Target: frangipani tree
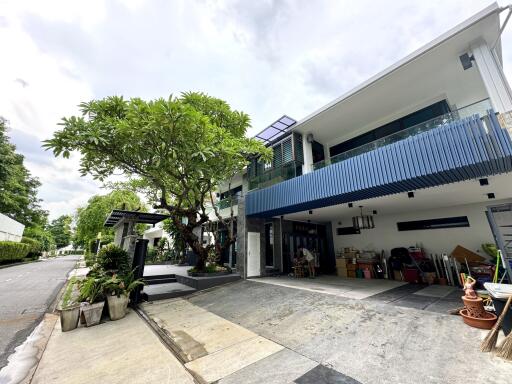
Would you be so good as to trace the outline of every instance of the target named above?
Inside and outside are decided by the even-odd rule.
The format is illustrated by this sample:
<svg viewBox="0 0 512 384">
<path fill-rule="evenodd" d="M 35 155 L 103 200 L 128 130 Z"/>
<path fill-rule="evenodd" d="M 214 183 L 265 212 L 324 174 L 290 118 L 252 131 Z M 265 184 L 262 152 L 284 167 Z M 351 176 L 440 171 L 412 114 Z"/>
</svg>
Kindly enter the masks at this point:
<svg viewBox="0 0 512 384">
<path fill-rule="evenodd" d="M 186 93 L 178 97 L 148 101 L 136 98 L 128 100 L 115 96 L 80 104 L 82 115 L 62 119 L 63 129 L 55 133 L 53 138 L 45 142 L 44 146 L 58 156 L 69 157 L 71 151 L 79 151 L 81 155 L 80 170 L 83 175 L 89 174 L 103 182 L 111 175 L 122 173 L 133 186 L 147 194 L 157 209 L 166 209 L 173 224 L 180 232 L 184 240 L 198 256 L 197 270 L 202 270 L 208 254 L 212 248 L 219 254 L 235 241 L 233 234 L 229 233 L 228 240 L 222 244 L 204 245 L 192 230 L 209 222 L 208 205 L 220 182 L 231 179 L 235 174 L 242 172 L 251 156 L 260 156 L 269 161 L 272 153 L 258 141 L 244 136 L 251 120 L 245 113 L 232 110 L 226 102 L 201 93 Z"/>
</svg>

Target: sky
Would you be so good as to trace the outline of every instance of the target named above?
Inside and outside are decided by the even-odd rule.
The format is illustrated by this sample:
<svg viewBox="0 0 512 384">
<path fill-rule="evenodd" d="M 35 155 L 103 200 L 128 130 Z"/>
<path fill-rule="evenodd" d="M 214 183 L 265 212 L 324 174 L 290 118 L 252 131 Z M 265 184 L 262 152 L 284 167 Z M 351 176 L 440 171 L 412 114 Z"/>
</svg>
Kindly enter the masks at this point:
<svg viewBox="0 0 512 384">
<path fill-rule="evenodd" d="M 251 136 L 285 114 L 299 120 L 486 7 L 491 1 L 458 0 L 428 1 L 400 0 L 384 1 L 302 0 L 258 1 L 158 0 L 16 1 L 0 0 L 0 44 L 2 56 L 0 67 L 0 114 L 10 122 L 9 137 L 26 159 L 27 168 L 43 182 L 39 192 L 43 208 L 49 210 L 51 219 L 63 214 L 71 214 L 94 194 L 107 192 L 90 177 L 80 177 L 78 170 L 79 156 L 75 154 L 69 159 L 56 158 L 41 148 L 41 141 L 51 137 L 62 117 L 77 114 L 79 102 L 115 95 L 148 99 L 180 94 L 185 91 L 202 91 L 225 100 L 234 108 L 249 113 L 252 121 Z M 502 36 L 504 67 L 508 78 L 512 80 L 512 21 Z"/>
</svg>

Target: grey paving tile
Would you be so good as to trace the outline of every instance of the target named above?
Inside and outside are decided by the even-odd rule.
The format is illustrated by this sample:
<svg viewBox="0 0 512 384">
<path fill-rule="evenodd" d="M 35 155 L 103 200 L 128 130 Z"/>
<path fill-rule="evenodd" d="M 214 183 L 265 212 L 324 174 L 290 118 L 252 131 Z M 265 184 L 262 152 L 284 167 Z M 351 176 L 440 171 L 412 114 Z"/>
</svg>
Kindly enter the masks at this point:
<svg viewBox="0 0 512 384">
<path fill-rule="evenodd" d="M 295 381 L 296 384 L 361 384 L 360 382 L 333 369 L 326 367 L 322 365 L 319 365 L 314 368 L 296 380 Z"/>
<path fill-rule="evenodd" d="M 426 296 L 422 296 L 410 294 L 401 298 L 390 303 L 390 304 L 403 307 L 419 309 L 423 310 L 433 303 L 439 301 L 439 298 Z"/>
<path fill-rule="evenodd" d="M 444 314 L 449 314 L 450 311 L 463 306 L 463 304 L 460 298 L 458 299 L 441 299 L 433 303 L 428 305 L 425 309 L 425 310 Z"/>
<path fill-rule="evenodd" d="M 319 364 L 315 361 L 311 360 L 289 349 L 284 349 L 242 369 L 220 380 L 218 384 L 258 384 L 262 383 L 269 384 L 287 384 L 292 382 Z"/>
</svg>

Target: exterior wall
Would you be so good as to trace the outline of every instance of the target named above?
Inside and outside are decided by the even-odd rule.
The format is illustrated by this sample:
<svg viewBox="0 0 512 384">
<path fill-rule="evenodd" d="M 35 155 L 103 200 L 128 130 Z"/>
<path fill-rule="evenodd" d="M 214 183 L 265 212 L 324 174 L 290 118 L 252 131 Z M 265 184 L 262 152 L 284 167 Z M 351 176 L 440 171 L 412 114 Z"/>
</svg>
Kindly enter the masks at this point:
<svg viewBox="0 0 512 384">
<path fill-rule="evenodd" d="M 458 244 L 483 256 L 487 256 L 481 249 L 481 243 L 494 243 L 494 239 L 485 214 L 486 207 L 507 201 L 488 201 L 480 203 L 439 209 L 434 209 L 383 216 L 379 215 L 374 215 L 375 229 L 362 230 L 360 235 L 346 235 L 340 236 L 336 234 L 337 222 L 332 223 L 333 228 L 334 248 L 337 254 L 345 247 L 354 247 L 360 250 L 373 250 L 377 252 L 384 250 L 389 257 L 391 248 L 421 245 L 427 254 L 432 254 L 450 253 Z M 467 216 L 471 227 L 421 230 L 409 231 L 398 231 L 396 222 L 452 217 L 457 216 Z"/>
<path fill-rule="evenodd" d="M 22 237 L 25 226 L 22 224 L 12 219 L 5 215 L 0 213 L 0 241 L 9 241 L 20 242 Z"/>
</svg>

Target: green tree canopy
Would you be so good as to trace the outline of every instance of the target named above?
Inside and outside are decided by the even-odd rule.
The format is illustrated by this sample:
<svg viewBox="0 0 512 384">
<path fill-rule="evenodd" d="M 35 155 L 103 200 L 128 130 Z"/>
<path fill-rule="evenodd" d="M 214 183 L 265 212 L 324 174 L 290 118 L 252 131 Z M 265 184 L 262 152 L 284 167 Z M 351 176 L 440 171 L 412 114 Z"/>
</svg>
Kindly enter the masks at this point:
<svg viewBox="0 0 512 384">
<path fill-rule="evenodd" d="M 33 177 L 24 165 L 24 157 L 20 154 L 16 153 L 16 147 L 9 142 L 9 138 L 6 133 L 7 129 L 7 124 L 6 120 L 0 117 L 0 212 L 5 214 L 27 226 L 45 226 L 47 218 L 47 212 L 41 209 L 39 205 L 40 201 L 37 197 L 37 190 L 40 184 L 37 178 Z"/>
<path fill-rule="evenodd" d="M 208 202 L 221 181 L 229 180 L 244 169 L 250 156 L 259 155 L 270 161 L 271 154 L 260 141 L 245 137 L 246 130 L 250 125 L 248 114 L 232 110 L 226 102 L 201 93 L 185 93 L 180 96 L 146 101 L 136 98 L 128 101 L 116 96 L 80 104 L 82 115 L 62 119 L 63 129 L 55 133 L 53 138 L 46 141 L 45 146 L 53 150 L 56 156 L 68 157 L 71 151 L 81 151 L 81 172 L 102 180 L 117 172 L 122 172 L 140 188 L 147 192 L 155 207 L 167 210 L 175 227 L 182 233 L 184 239 L 198 256 L 198 268 L 202 269 L 212 245 L 203 245 L 193 229 L 208 222 Z M 215 244 L 217 254 L 235 241 L 231 234 L 228 241 L 221 245 Z"/>
<path fill-rule="evenodd" d="M 49 226 L 49 231 L 53 237 L 55 244 L 57 248 L 65 247 L 71 243 L 72 232 L 71 229 L 72 217 L 68 215 L 62 215 L 56 219 L 51 222 Z"/>
<path fill-rule="evenodd" d="M 114 209 L 120 209 L 133 210 L 140 209 L 145 212 L 145 207 L 136 193 L 126 190 L 115 190 L 106 195 L 95 195 L 88 200 L 87 206 L 78 208 L 76 218 L 76 224 L 74 242 L 79 245 L 86 246 L 88 241 L 96 239 L 99 232 L 102 232 L 103 238 L 108 240 L 114 237 L 111 229 L 104 227 L 104 223 L 109 213 Z"/>
</svg>

